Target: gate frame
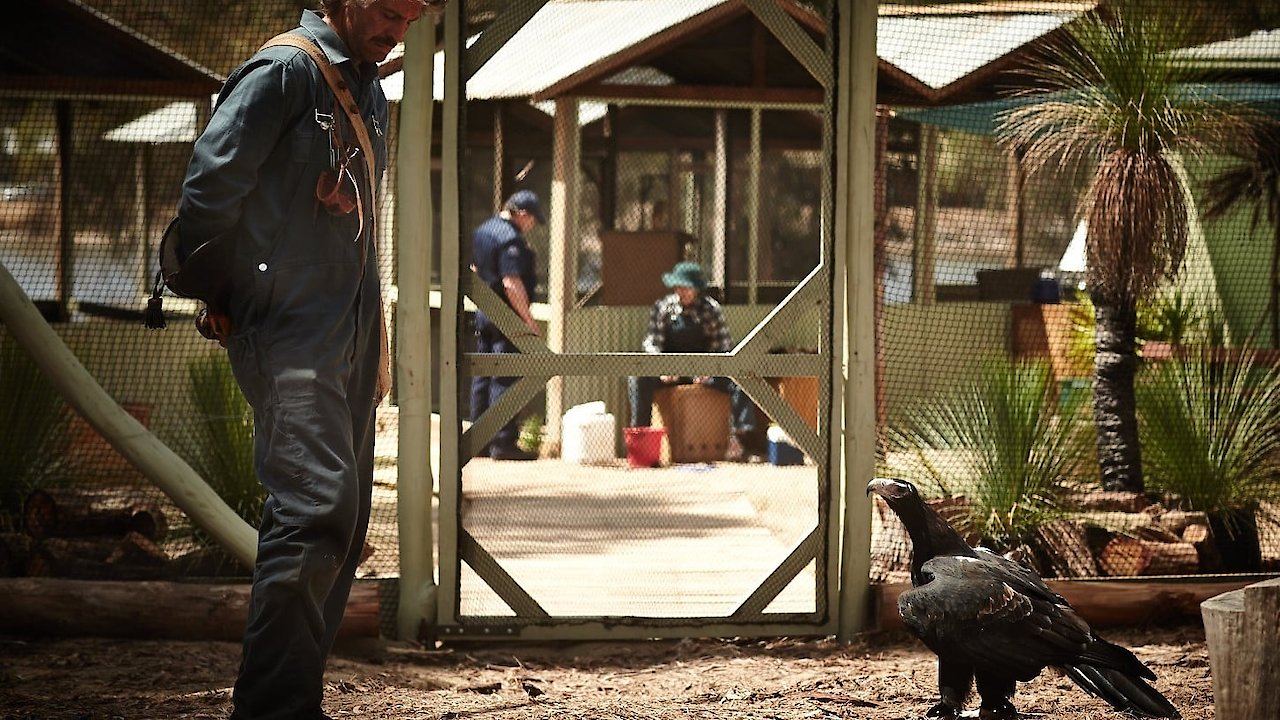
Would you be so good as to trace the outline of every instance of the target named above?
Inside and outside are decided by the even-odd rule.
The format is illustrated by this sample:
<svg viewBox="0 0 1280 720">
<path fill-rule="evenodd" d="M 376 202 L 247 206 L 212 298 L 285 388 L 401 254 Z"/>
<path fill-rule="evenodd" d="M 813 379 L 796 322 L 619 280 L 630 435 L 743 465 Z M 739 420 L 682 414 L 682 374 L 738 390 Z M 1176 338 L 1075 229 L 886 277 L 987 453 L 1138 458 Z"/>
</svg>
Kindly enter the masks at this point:
<svg viewBox="0 0 1280 720">
<path fill-rule="evenodd" d="M 519 321 L 492 291 L 470 278 L 460 278 L 460 144 L 464 113 L 463 83 L 547 1 L 517 0 L 509 4 L 492 41 L 483 34 L 470 51 L 463 51 L 461 3 L 449 3 L 444 14 L 445 92 L 442 134 L 441 361 L 441 476 L 452 480 L 440 483 L 439 586 L 431 583 L 431 552 L 404 552 L 404 542 L 430 541 L 430 449 L 415 451 L 417 472 L 400 482 L 401 583 L 398 625 L 401 637 L 441 635 L 543 639 L 630 638 L 742 635 L 833 634 L 847 640 L 866 623 L 868 602 L 869 504 L 862 489 L 874 473 L 874 253 L 875 43 L 876 3 L 871 0 L 837 0 L 832 28 L 839 43 L 834 73 L 828 56 L 771 0 L 742 0 L 827 88 L 825 138 L 834 145 L 823 174 L 829 206 L 823 213 L 824 243 L 821 263 L 728 354 L 557 354 L 555 376 L 529 374 L 564 340 L 554 329 L 548 333 L 552 348 L 531 337 L 515 341 L 522 354 L 465 356 L 472 374 L 523 376 L 475 426 L 460 436 L 458 330 L 464 292 L 503 329 Z M 666 373 L 729 375 L 819 463 L 819 524 L 729 618 L 576 618 L 560 621 L 536 613 L 466 626 L 458 614 L 460 569 L 464 555 L 476 571 L 493 560 L 460 527 L 461 458 L 470 458 L 474 445 L 513 414 L 551 379 L 571 375 L 661 374 Z M 427 103 L 426 134 L 412 138 L 425 124 L 414 109 L 414 133 L 401 132 L 401 150 L 431 137 L 429 110 L 435 23 L 432 17 L 407 39 L 405 102 Z M 818 356 L 767 355 L 770 327 L 812 303 L 823 309 L 832 326 L 822 334 Z M 408 379 L 412 395 L 401 394 L 402 448 L 422 448 L 421 415 L 430 418 L 429 347 L 423 364 L 400 353 L 398 383 Z M 760 612 L 811 560 L 817 563 L 820 594 L 810 622 L 767 622 Z M 812 431 L 762 378 L 785 375 L 818 376 L 823 437 Z M 401 278 L 401 297 L 424 299 L 398 310 L 399 329 L 424 328 L 416 314 L 426 315 L 429 273 L 418 270 Z M 553 182 L 552 205 L 563 251 L 575 179 L 572 173 Z M 430 255 L 429 231 L 401 232 L 398 257 L 421 265 Z M 576 102 L 556 116 L 557 158 L 565 126 L 573 128 L 570 158 L 576 161 L 576 123 Z M 510 603 L 528 608 L 522 589 L 506 585 L 500 568 L 485 580 Z M 401 167 L 401 177 L 418 179 L 413 197 L 430 196 L 429 173 L 415 171 L 420 152 Z M 402 201 L 397 209 L 400 229 L 416 227 L 406 223 L 423 204 Z M 565 292 L 567 272 L 548 279 L 552 300 Z M 414 85 L 427 99 L 411 97 L 409 75 L 423 65 L 428 68 Z M 549 391 L 548 411 L 561 408 L 558 387 Z M 839 91 L 845 77 L 853 79 L 849 93 Z M 843 352 L 841 363 L 833 361 L 836 347 Z"/>
</svg>

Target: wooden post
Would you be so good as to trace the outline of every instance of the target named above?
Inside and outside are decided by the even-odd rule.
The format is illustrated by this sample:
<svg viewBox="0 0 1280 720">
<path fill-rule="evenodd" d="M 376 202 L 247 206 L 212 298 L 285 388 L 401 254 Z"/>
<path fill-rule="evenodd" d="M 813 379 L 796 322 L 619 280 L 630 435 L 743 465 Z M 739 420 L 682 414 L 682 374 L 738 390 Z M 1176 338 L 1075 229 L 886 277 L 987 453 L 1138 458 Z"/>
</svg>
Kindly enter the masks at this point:
<svg viewBox="0 0 1280 720">
<path fill-rule="evenodd" d="M 562 353 L 567 349 L 567 316 L 576 299 L 578 238 L 576 220 L 577 215 L 578 171 L 580 164 L 579 104 L 577 98 L 557 98 L 553 142 L 553 177 L 549 213 L 549 275 L 547 282 L 550 313 L 545 331 L 548 346 L 553 352 Z M 544 454 L 560 455 L 561 418 L 565 409 L 563 377 L 554 377 L 547 383 L 543 448 Z"/>
<path fill-rule="evenodd" d="M 1007 164 L 1008 177 L 1007 204 L 1010 226 L 1011 267 L 1020 268 L 1025 266 L 1025 239 L 1024 235 L 1025 221 L 1024 195 L 1025 175 L 1022 160 L 1022 152 L 1015 150 L 1008 155 Z"/>
<path fill-rule="evenodd" d="M 398 405 L 398 467 L 397 498 L 400 574 L 397 632 L 399 640 L 419 640 L 424 625 L 435 619 L 435 595 L 432 524 L 432 479 L 431 444 L 422 440 L 432 436 L 432 339 L 429 302 L 431 273 L 433 201 L 431 163 L 435 37 L 438 16 L 430 14 L 407 33 L 404 72 L 404 97 L 400 107 L 400 123 L 397 135 L 399 167 L 397 173 L 397 257 L 399 288 L 395 318 L 398 337 L 412 340 L 396 343 L 396 386 Z"/>
<path fill-rule="evenodd" d="M 936 127 L 921 124 L 918 154 L 918 186 L 914 220 L 913 268 L 912 275 L 913 285 L 912 302 L 923 305 L 932 305 L 936 303 L 936 281 L 935 274 L 936 252 L 935 248 L 936 230 L 938 134 Z"/>
<path fill-rule="evenodd" d="M 875 112 L 877 3 L 872 0 L 838 0 L 838 52 L 836 134 L 836 244 L 842 246 L 842 267 L 835 268 L 844 292 L 844 321 L 843 434 L 840 445 L 844 453 L 842 480 L 845 504 L 842 531 L 838 638 L 847 643 L 866 626 L 869 591 L 870 502 L 864 489 L 874 475 L 876 443 L 875 391 L 874 188 L 876 137 Z"/>
<path fill-rule="evenodd" d="M 1201 604 L 1213 681 L 1215 716 L 1235 720 L 1272 720 L 1280 716 L 1280 656 L 1275 652 L 1280 639 L 1280 578 L 1261 582 L 1211 598 Z"/>
</svg>

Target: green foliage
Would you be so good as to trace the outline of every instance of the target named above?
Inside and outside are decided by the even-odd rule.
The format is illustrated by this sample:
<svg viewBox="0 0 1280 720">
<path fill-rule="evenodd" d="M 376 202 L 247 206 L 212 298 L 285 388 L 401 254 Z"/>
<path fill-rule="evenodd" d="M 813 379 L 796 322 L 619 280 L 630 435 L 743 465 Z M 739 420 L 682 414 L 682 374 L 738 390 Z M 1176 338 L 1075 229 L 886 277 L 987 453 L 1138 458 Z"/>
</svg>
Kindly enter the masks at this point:
<svg viewBox="0 0 1280 720">
<path fill-rule="evenodd" d="M 542 416 L 535 414 L 527 417 L 521 422 L 517 442 L 520 448 L 530 452 L 537 452 L 541 445 L 544 433 L 544 425 Z"/>
<path fill-rule="evenodd" d="M 1136 385 L 1137 406 L 1148 485 L 1180 498 L 1186 509 L 1215 513 L 1229 510 L 1256 509 L 1262 501 L 1280 499 L 1280 369 L 1254 365 L 1251 352 L 1225 359 L 1208 349 L 1197 355 L 1182 356 L 1147 369 Z"/>
<path fill-rule="evenodd" d="M 1138 305 L 1139 338 L 1166 341 L 1174 345 L 1185 345 L 1200 329 L 1203 318 L 1192 297 L 1185 296 L 1180 289 L 1168 295 L 1158 295 L 1149 301 Z"/>
<path fill-rule="evenodd" d="M 254 431 L 253 412 L 240 392 L 224 354 L 215 353 L 193 359 L 188 367 L 191 397 L 196 412 L 189 437 L 181 449 L 183 456 L 237 514 L 255 527 L 260 521 L 266 492 L 256 478 L 253 459 Z"/>
<path fill-rule="evenodd" d="M 1151 298 L 1138 303 L 1136 337 L 1139 344 L 1149 341 L 1165 341 L 1177 347 L 1197 342 L 1219 347 L 1223 344 L 1225 332 L 1220 319 L 1212 310 L 1201 312 L 1193 297 L 1186 295 L 1179 289 L 1170 293 L 1158 293 Z M 1095 348 L 1095 317 L 1093 303 L 1084 296 L 1079 303 L 1074 305 L 1071 312 L 1072 330 L 1068 353 L 1072 360 L 1092 365 Z"/>
<path fill-rule="evenodd" d="M 903 422 L 889 428 L 888 435 L 893 450 L 916 455 L 921 461 L 913 481 L 924 489 L 935 489 L 942 495 L 964 494 L 971 502 L 971 522 L 986 544 L 1000 550 L 1009 549 L 1030 536 L 1037 526 L 1057 515 L 1055 489 L 1073 476 L 1080 459 L 1088 455 L 1081 450 L 1080 397 L 1073 397 L 1060 409 L 1050 367 L 1045 362 L 993 359 L 986 362 L 976 380 L 934 399 L 910 408 Z M 946 451 L 967 466 L 963 469 L 944 467 L 928 458 L 938 456 L 938 451 Z"/>
<path fill-rule="evenodd" d="M 0 427 L 0 515 L 15 517 L 20 514 L 24 500 L 32 490 L 61 483 L 71 471 L 66 451 L 67 425 L 70 416 L 67 407 L 52 385 L 27 354 L 15 341 L 6 338 L 0 341 Z"/>
</svg>

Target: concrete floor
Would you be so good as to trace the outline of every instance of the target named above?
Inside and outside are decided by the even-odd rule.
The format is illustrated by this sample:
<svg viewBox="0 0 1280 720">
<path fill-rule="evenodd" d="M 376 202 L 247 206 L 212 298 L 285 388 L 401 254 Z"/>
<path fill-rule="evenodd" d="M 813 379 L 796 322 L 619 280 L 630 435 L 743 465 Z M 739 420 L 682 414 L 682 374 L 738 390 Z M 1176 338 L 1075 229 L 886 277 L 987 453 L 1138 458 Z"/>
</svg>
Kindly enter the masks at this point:
<svg viewBox="0 0 1280 720">
<path fill-rule="evenodd" d="M 585 466 L 548 458 L 530 462 L 501 462 L 478 458 L 462 467 L 462 525 L 547 612 L 556 616 L 718 617 L 730 614 L 817 524 L 818 474 L 815 465 L 775 466 L 764 463 L 724 463 L 675 465 L 653 469 L 631 469 L 623 459 Z M 360 568 L 364 578 L 398 575 L 396 515 L 396 423 L 393 412 L 380 416 L 374 508 L 369 537 L 376 553 Z M 464 562 L 460 603 L 464 615 L 502 616 L 512 612 Z M 814 611 L 814 573 L 812 564 L 775 599 L 768 612 L 810 612 Z M 433 434 L 433 448 L 439 448 L 438 429 Z"/>
</svg>

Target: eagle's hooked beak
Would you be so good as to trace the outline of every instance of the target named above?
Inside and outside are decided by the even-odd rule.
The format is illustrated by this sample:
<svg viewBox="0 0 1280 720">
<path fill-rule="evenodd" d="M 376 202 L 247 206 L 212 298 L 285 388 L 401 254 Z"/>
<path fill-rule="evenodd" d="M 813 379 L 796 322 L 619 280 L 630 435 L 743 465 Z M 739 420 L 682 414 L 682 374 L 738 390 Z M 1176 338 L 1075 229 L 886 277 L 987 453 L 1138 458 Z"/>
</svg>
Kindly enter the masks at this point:
<svg viewBox="0 0 1280 720">
<path fill-rule="evenodd" d="M 908 483 L 901 481 L 888 478 L 874 478 L 867 486 L 866 492 L 869 495 L 873 493 L 880 496 L 886 500 L 890 500 L 908 496 L 912 490 L 912 486 Z"/>
</svg>

